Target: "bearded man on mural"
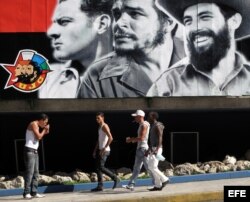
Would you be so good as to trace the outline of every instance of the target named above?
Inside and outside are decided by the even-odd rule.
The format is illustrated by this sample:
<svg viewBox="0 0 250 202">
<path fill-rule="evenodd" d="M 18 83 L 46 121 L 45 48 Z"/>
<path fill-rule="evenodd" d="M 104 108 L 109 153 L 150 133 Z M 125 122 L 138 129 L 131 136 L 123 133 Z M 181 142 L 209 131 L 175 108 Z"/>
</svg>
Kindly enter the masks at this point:
<svg viewBox="0 0 250 202">
<path fill-rule="evenodd" d="M 115 0 L 112 9 L 113 19 L 113 31 L 115 52 L 93 63 L 85 75 L 79 93 L 79 98 L 123 97 L 134 97 L 145 96 L 148 90 L 155 80 L 169 67 L 184 57 L 184 51 L 182 41 L 174 37 L 178 25 L 167 15 L 155 6 L 155 0 Z"/>
<path fill-rule="evenodd" d="M 111 22 L 111 16 L 112 0 L 58 0 L 52 19 L 52 24 L 46 33 L 51 40 L 51 45 L 53 49 L 53 54 L 54 58 L 64 63 L 51 65 L 52 72 L 48 76 L 43 86 L 39 91 L 39 98 L 75 98 L 82 78 L 86 70 L 93 61 L 112 51 Z"/>
<path fill-rule="evenodd" d="M 166 71 L 155 83 L 148 92 L 147 96 L 212 96 L 229 95 L 238 96 L 250 94 L 250 66 L 242 54 L 236 51 L 236 39 L 246 38 L 250 33 L 250 0 L 241 1 L 231 0 L 198 0 L 179 0 L 178 3 L 174 0 L 158 0 L 158 6 L 165 10 L 165 12 L 174 17 L 184 25 L 186 36 L 186 51 L 188 57 L 182 60 L 171 69 Z"/>
</svg>

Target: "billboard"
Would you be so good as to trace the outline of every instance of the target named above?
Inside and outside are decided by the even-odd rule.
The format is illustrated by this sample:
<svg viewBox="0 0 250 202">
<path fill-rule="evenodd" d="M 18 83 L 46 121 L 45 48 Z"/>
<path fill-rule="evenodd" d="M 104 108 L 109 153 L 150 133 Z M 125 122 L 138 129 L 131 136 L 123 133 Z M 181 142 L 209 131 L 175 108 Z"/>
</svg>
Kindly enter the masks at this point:
<svg viewBox="0 0 250 202">
<path fill-rule="evenodd" d="M 69 98 L 73 99 L 96 98 L 158 97 L 181 96 L 242 96 L 250 94 L 250 66 L 248 61 L 250 57 L 250 14 L 250 0 L 229 1 L 215 0 L 132 0 L 94 0 L 1 0 L 0 5 L 1 16 L 0 21 L 0 43 L 2 48 L 0 56 L 0 99 L 46 99 Z"/>
</svg>

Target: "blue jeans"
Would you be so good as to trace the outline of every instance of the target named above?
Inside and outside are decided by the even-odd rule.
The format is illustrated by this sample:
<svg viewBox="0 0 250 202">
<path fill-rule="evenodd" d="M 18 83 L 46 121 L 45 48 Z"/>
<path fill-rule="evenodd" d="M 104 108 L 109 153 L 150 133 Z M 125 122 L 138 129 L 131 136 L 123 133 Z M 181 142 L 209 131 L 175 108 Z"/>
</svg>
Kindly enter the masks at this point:
<svg viewBox="0 0 250 202">
<path fill-rule="evenodd" d="M 38 184 L 39 166 L 39 157 L 37 151 L 36 152 L 31 149 L 24 148 L 24 154 L 25 172 L 24 179 L 25 183 L 24 186 L 24 190 L 23 195 L 29 194 L 34 195 L 37 193 Z"/>
<path fill-rule="evenodd" d="M 135 181 L 140 173 L 142 166 L 143 164 L 145 168 L 150 176 L 152 177 L 151 171 L 148 168 L 148 161 L 146 156 L 145 158 L 145 152 L 148 150 L 145 148 L 138 148 L 136 151 L 135 160 L 133 168 L 133 172 L 129 182 L 128 185 L 132 185 L 131 184 L 135 185 Z"/>
<path fill-rule="evenodd" d="M 104 152 L 106 153 L 102 156 L 99 155 L 99 149 L 96 157 L 96 169 L 98 181 L 98 186 L 101 187 L 103 186 L 103 173 L 110 177 L 112 180 L 116 180 L 117 178 L 117 176 L 111 171 L 107 168 L 105 166 L 106 161 L 108 157 L 110 154 L 110 152 Z"/>
</svg>

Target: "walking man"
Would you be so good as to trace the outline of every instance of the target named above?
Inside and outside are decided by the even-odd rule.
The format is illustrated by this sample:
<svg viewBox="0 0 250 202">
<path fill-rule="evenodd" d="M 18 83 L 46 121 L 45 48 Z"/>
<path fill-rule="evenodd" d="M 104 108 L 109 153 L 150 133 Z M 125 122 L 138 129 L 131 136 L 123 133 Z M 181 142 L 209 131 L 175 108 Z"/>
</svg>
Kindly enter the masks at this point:
<svg viewBox="0 0 250 202">
<path fill-rule="evenodd" d="M 145 154 L 149 147 L 148 146 L 148 141 L 150 125 L 147 121 L 144 120 L 145 114 L 145 112 L 141 110 L 137 110 L 136 112 L 132 114 L 135 120 L 139 125 L 139 127 L 137 133 L 137 137 L 127 137 L 126 140 L 127 143 L 137 143 L 137 146 L 135 160 L 133 168 L 133 173 L 129 181 L 128 185 L 124 185 L 123 187 L 127 189 L 134 190 L 135 182 L 139 174 L 143 164 L 145 168 L 149 173 L 151 175 L 149 170 L 148 167 L 147 158 Z"/>
<path fill-rule="evenodd" d="M 93 158 L 95 158 L 96 164 L 96 168 L 98 180 L 98 184 L 96 188 L 91 189 L 92 192 L 103 191 L 103 173 L 110 177 L 114 182 L 113 189 L 115 189 L 121 180 L 113 173 L 107 168 L 105 167 L 105 163 L 107 159 L 110 154 L 110 145 L 113 140 L 113 138 L 108 125 L 104 121 L 104 113 L 100 112 L 99 111 L 96 115 L 96 122 L 97 122 L 99 126 L 98 133 L 98 140 L 93 152 Z"/>
<path fill-rule="evenodd" d="M 163 141 L 163 133 L 164 127 L 163 123 L 162 123 L 158 121 L 159 115 L 157 112 L 150 112 L 148 116 L 148 120 L 150 124 L 149 142 L 149 149 L 148 166 L 153 176 L 155 184 L 153 188 L 149 189 L 149 191 L 159 191 L 166 186 L 169 181 L 169 178 L 164 175 L 158 168 L 158 162 L 159 164 L 158 156 L 161 156 L 163 151 L 162 143 Z"/>
<path fill-rule="evenodd" d="M 31 199 L 32 197 L 36 198 L 40 198 L 44 197 L 44 195 L 37 193 L 38 184 L 39 166 L 39 159 L 38 152 L 39 142 L 45 135 L 49 133 L 49 130 L 50 126 L 48 123 L 48 116 L 45 114 L 40 114 L 37 118 L 37 119 L 29 123 L 29 124 L 26 131 L 26 136 L 25 141 L 26 139 L 24 150 L 24 159 L 25 167 L 24 182 L 25 180 L 23 196 L 26 199 Z M 41 127 L 41 133 L 39 130 Z"/>
</svg>

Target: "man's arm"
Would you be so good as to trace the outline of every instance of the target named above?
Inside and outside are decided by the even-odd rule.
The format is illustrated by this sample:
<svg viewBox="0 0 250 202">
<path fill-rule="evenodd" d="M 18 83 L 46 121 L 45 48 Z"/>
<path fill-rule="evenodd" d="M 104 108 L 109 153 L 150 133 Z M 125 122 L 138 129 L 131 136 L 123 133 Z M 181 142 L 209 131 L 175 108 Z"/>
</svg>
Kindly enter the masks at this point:
<svg viewBox="0 0 250 202">
<path fill-rule="evenodd" d="M 155 129 L 156 129 L 156 133 L 158 137 L 158 143 L 155 153 L 157 153 L 160 147 L 161 148 L 162 147 L 163 137 L 163 129 L 165 128 L 161 128 L 158 124 Z"/>
<path fill-rule="evenodd" d="M 43 136 L 49 133 L 49 125 L 45 126 L 42 130 L 42 132 L 39 132 L 39 127 L 37 123 L 35 122 L 31 122 L 30 125 L 29 129 L 31 129 L 35 135 L 35 137 L 39 140 L 40 140 L 44 137 Z"/>
</svg>

